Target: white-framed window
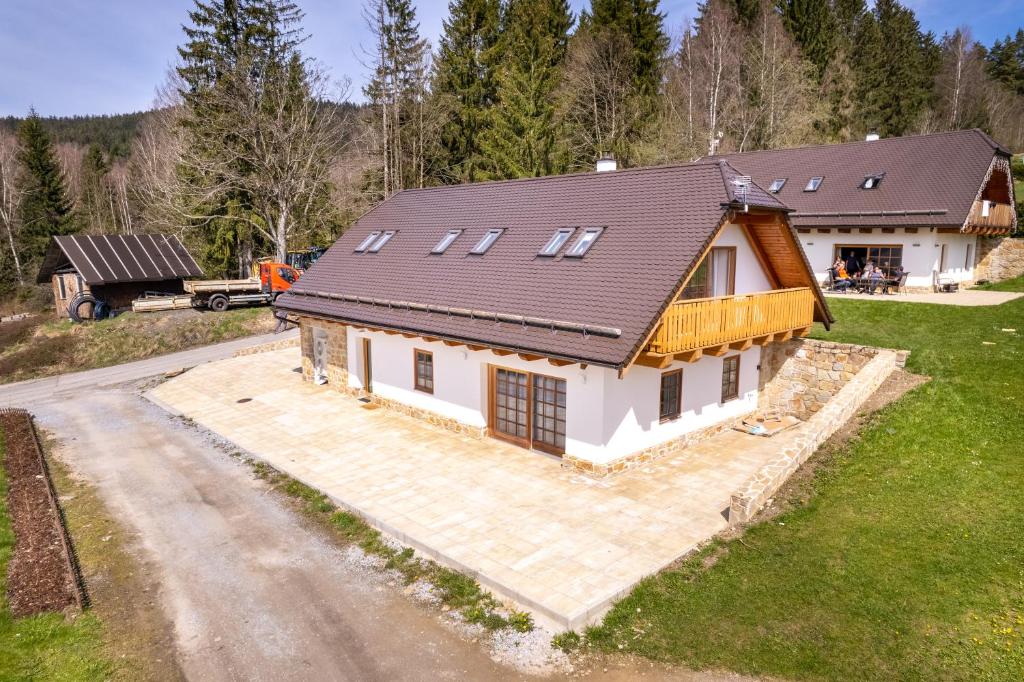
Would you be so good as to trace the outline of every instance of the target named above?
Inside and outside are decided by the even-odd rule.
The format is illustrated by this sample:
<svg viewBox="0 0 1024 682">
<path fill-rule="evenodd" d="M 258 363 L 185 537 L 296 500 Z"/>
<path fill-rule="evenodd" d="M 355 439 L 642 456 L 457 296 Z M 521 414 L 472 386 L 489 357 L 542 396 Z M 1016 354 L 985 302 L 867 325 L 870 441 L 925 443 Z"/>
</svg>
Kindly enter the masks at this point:
<svg viewBox="0 0 1024 682">
<path fill-rule="evenodd" d="M 502 233 L 504 229 L 490 229 L 472 249 L 471 253 L 479 255 L 486 253 L 497 240 Z"/>
<path fill-rule="evenodd" d="M 884 177 L 884 173 L 877 174 L 866 176 L 861 185 L 861 189 L 876 189 L 881 183 Z"/>
<path fill-rule="evenodd" d="M 544 246 L 538 254 L 542 256 L 555 256 L 561 248 L 568 240 L 573 232 L 574 228 L 559 228 Z"/>
<path fill-rule="evenodd" d="M 591 248 L 603 231 L 603 227 L 587 227 L 584 231 L 567 251 L 564 256 L 578 258 L 583 257 Z"/>
<path fill-rule="evenodd" d="M 378 253 L 384 245 L 397 233 L 393 230 L 389 230 L 383 232 L 367 249 L 367 253 Z"/>
<path fill-rule="evenodd" d="M 364 238 L 364 240 L 356 247 L 354 251 L 360 253 L 366 251 L 369 246 L 380 236 L 381 232 L 379 231 L 373 231 Z"/>
<path fill-rule="evenodd" d="M 774 193 L 778 193 L 784 186 L 788 178 L 777 178 L 772 181 L 769 187 L 769 192 Z"/>
<path fill-rule="evenodd" d="M 431 251 L 432 254 L 443 254 L 462 232 L 462 229 L 454 229 L 448 231 Z"/>
<path fill-rule="evenodd" d="M 805 192 L 814 192 L 818 190 L 823 180 L 823 176 L 813 176 L 808 182 L 804 189 Z"/>
</svg>

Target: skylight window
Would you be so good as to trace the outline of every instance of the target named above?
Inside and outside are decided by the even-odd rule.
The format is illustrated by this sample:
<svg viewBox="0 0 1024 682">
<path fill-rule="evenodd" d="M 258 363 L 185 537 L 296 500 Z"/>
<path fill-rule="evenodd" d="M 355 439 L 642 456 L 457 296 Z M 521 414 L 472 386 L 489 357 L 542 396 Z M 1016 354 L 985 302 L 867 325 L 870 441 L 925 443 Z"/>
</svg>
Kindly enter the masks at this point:
<svg viewBox="0 0 1024 682">
<path fill-rule="evenodd" d="M 384 245 L 395 235 L 395 231 L 389 230 L 383 232 L 376 241 L 373 242 L 371 246 L 368 247 L 367 252 L 370 253 L 378 253 Z"/>
<path fill-rule="evenodd" d="M 474 247 L 471 252 L 473 254 L 485 254 L 502 233 L 503 229 L 490 229 L 478 243 Z"/>
<path fill-rule="evenodd" d="M 815 176 L 810 179 L 804 189 L 805 192 L 814 192 L 818 190 L 823 180 L 823 176 Z"/>
<path fill-rule="evenodd" d="M 774 193 L 778 193 L 782 189 L 786 182 L 788 178 L 778 178 L 773 180 L 769 187 L 769 192 Z"/>
<path fill-rule="evenodd" d="M 584 231 L 570 248 L 565 253 L 565 257 L 583 257 L 591 248 L 603 231 L 602 227 L 591 227 L 584 230 Z"/>
<path fill-rule="evenodd" d="M 866 189 L 876 189 L 882 181 L 884 177 L 884 173 L 866 176 L 860 187 Z"/>
<path fill-rule="evenodd" d="M 459 229 L 454 229 L 448 231 L 431 251 L 432 254 L 443 254 L 448 248 L 463 231 Z"/>
<path fill-rule="evenodd" d="M 538 254 L 542 256 L 554 256 L 568 240 L 575 228 L 559 228 Z"/>
<path fill-rule="evenodd" d="M 362 253 L 380 236 L 381 232 L 379 231 L 373 231 L 355 248 L 355 252 Z"/>
</svg>

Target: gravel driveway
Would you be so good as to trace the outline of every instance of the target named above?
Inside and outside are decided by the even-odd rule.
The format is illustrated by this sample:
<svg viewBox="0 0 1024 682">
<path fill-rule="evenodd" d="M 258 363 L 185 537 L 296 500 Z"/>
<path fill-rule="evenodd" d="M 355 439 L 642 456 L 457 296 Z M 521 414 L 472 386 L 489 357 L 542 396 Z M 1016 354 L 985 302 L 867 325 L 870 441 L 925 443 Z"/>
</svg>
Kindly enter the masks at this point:
<svg viewBox="0 0 1024 682">
<path fill-rule="evenodd" d="M 182 668 L 189 679 L 218 680 L 350 679 L 381 680 L 495 679 L 513 675 L 512 671 L 495 664 L 481 647 L 466 640 L 395 590 L 382 589 L 361 565 L 324 541 L 296 515 L 282 506 L 243 464 L 227 456 L 198 432 L 178 423 L 133 393 L 116 389 L 81 392 L 72 399 L 32 406 L 40 424 L 64 440 L 61 457 L 97 485 L 108 506 L 139 537 L 145 556 L 157 566 L 162 600 L 174 625 Z"/>
</svg>

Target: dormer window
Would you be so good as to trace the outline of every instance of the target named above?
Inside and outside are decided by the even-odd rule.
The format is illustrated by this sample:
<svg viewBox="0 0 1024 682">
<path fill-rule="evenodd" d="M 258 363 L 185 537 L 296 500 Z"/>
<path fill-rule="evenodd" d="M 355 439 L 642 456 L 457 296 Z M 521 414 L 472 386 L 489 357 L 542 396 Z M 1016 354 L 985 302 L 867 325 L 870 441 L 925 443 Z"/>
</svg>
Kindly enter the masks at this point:
<svg viewBox="0 0 1024 682">
<path fill-rule="evenodd" d="M 861 185 L 861 189 L 876 189 L 882 181 L 884 177 L 884 173 L 878 174 L 865 176 L 865 178 Z"/>
<path fill-rule="evenodd" d="M 394 235 L 396 231 L 390 230 L 388 231 L 384 231 L 367 249 L 367 253 L 377 253 Z"/>
<path fill-rule="evenodd" d="M 818 190 L 823 180 L 823 176 L 815 176 L 810 179 L 804 189 L 805 192 L 814 192 Z"/>
<path fill-rule="evenodd" d="M 379 231 L 374 231 L 367 235 L 367 237 L 355 248 L 355 252 L 360 253 L 366 251 L 369 246 L 380 236 L 381 232 Z"/>
<path fill-rule="evenodd" d="M 778 178 L 773 180 L 769 187 L 769 192 L 774 193 L 778 193 L 784 186 L 788 178 Z"/>
<path fill-rule="evenodd" d="M 581 258 L 587 253 L 596 241 L 603 231 L 603 227 L 588 227 L 584 231 L 569 249 L 565 252 L 565 257 Z"/>
<path fill-rule="evenodd" d="M 503 229 L 490 229 L 474 247 L 470 253 L 480 255 L 487 252 L 503 232 Z"/>
<path fill-rule="evenodd" d="M 560 228 L 555 233 L 540 251 L 538 255 L 545 256 L 555 256 L 562 247 L 568 240 L 573 232 L 574 228 Z"/>
<path fill-rule="evenodd" d="M 463 231 L 459 229 L 454 229 L 448 231 L 431 251 L 432 254 L 443 254 L 448 248 Z"/>
</svg>

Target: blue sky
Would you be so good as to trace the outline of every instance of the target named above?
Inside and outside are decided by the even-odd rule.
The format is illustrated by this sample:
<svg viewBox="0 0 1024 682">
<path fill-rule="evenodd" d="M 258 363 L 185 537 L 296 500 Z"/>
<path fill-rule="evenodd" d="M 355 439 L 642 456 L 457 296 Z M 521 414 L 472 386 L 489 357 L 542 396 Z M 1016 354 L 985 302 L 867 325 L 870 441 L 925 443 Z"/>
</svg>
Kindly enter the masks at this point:
<svg viewBox="0 0 1024 682">
<path fill-rule="evenodd" d="M 149 108 L 167 69 L 174 61 L 191 0 L 1 0 L 0 5 L 0 115 L 23 115 L 32 104 L 43 115 L 118 113 Z M 327 67 L 334 78 L 352 77 L 354 95 L 358 96 L 364 73 L 360 45 L 369 43 L 358 0 L 297 0 L 306 12 L 306 29 L 311 35 L 305 50 Z M 987 44 L 1024 25 L 1024 0 L 987 0 L 981 3 L 964 0 L 908 0 L 924 27 L 939 34 L 963 24 L 971 26 L 976 38 Z M 422 32 L 435 44 L 447 11 L 448 0 L 420 0 L 416 1 Z M 695 14 L 696 0 L 662 0 L 669 28 L 675 34 L 685 19 Z M 590 0 L 570 0 L 575 10 L 588 5 Z"/>
</svg>

